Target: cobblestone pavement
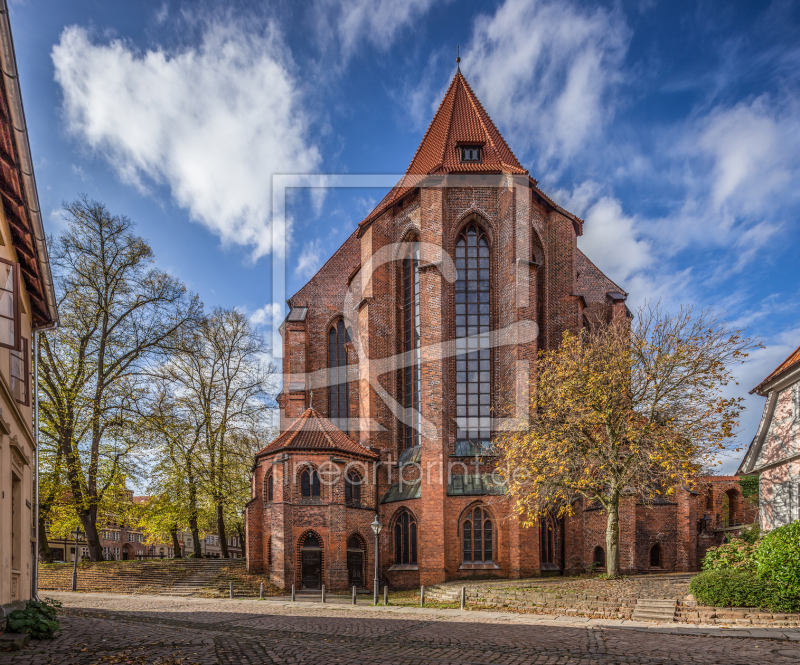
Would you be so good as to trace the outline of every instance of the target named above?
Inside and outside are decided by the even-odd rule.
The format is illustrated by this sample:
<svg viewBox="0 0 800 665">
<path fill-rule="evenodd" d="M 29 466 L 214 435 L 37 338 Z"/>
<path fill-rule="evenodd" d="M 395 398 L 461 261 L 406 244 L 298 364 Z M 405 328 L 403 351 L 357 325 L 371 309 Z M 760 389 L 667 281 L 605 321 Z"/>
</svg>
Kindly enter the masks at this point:
<svg viewBox="0 0 800 665">
<path fill-rule="evenodd" d="M 654 663 L 717 663 L 759 665 L 763 663 L 800 663 L 800 632 L 772 630 L 727 632 L 716 627 L 696 629 L 686 626 L 605 622 L 470 611 L 358 606 L 276 601 L 233 600 L 89 594 L 47 593 L 63 602 L 61 635 L 52 641 L 34 641 L 21 652 L 0 655 L 0 665 L 120 663 L 131 665 L 282 664 L 435 665 L 482 665 Z"/>
</svg>

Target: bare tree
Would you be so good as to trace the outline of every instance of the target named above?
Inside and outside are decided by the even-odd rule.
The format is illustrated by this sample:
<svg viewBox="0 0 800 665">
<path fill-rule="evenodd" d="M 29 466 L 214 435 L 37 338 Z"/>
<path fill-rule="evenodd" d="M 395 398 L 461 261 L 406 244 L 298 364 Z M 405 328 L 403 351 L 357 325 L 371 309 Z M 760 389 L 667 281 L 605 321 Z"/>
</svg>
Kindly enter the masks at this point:
<svg viewBox="0 0 800 665">
<path fill-rule="evenodd" d="M 61 323 L 59 330 L 42 334 L 39 351 L 41 403 L 41 415 L 46 424 L 44 429 L 61 452 L 71 499 L 86 534 L 92 561 L 103 558 L 96 526 L 100 504 L 117 493 L 137 440 L 124 434 L 135 404 L 147 387 L 142 384 L 143 369 L 166 354 L 186 329 L 198 324 L 201 304 L 178 280 L 153 267 L 153 252 L 145 240 L 133 234 L 133 223 L 126 217 L 112 215 L 103 204 L 84 197 L 65 206 L 69 228 L 52 246 Z"/>
</svg>

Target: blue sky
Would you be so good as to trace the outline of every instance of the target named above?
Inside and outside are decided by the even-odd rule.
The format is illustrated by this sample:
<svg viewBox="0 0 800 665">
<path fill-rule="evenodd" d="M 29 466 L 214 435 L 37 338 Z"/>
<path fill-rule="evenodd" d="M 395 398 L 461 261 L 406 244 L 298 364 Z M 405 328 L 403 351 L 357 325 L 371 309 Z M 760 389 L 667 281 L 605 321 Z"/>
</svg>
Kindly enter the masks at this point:
<svg viewBox="0 0 800 665">
<path fill-rule="evenodd" d="M 507 0 L 488 2 L 417 0 L 310 0 L 306 2 L 139 2 L 12 0 L 10 12 L 40 196 L 50 233 L 60 232 L 62 203 L 83 192 L 133 219 L 154 247 L 159 264 L 185 281 L 209 305 L 239 306 L 266 328 L 283 315 L 283 304 L 271 288 L 271 257 L 277 243 L 286 243 L 289 258 L 286 279 L 289 296 L 307 280 L 384 194 L 385 190 L 292 190 L 287 207 L 288 237 L 277 237 L 272 226 L 271 182 L 273 174 L 311 173 L 388 174 L 404 172 L 454 72 L 456 47 L 461 47 L 463 72 L 516 154 L 547 193 L 587 221 L 579 246 L 630 294 L 631 306 L 658 297 L 672 310 L 681 304 L 723 308 L 731 320 L 746 326 L 767 345 L 740 373 L 739 395 L 747 392 L 800 343 L 800 245 L 797 241 L 800 198 L 800 5 L 795 2 L 618 2 L 609 4 Z M 763 399 L 750 397 L 740 439 L 746 444 L 755 432 Z"/>
</svg>

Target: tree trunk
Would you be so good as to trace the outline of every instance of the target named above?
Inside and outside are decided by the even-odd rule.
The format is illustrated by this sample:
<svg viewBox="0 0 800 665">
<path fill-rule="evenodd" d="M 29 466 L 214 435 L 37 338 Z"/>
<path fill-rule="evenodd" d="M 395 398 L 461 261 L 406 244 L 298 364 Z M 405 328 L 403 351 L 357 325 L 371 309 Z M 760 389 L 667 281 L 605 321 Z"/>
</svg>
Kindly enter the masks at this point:
<svg viewBox="0 0 800 665">
<path fill-rule="evenodd" d="M 228 558 L 230 557 L 228 549 L 227 538 L 223 514 L 223 506 L 221 502 L 218 502 L 216 506 L 216 517 L 218 534 L 223 558 Z"/>
<path fill-rule="evenodd" d="M 176 524 L 170 528 L 170 532 L 173 546 L 173 558 L 182 558 L 182 555 L 180 547 L 180 543 L 178 539 L 178 529 Z"/>
<path fill-rule="evenodd" d="M 39 540 L 39 553 L 44 562 L 49 563 L 53 563 L 53 554 L 49 546 L 45 525 L 45 517 L 40 513 L 39 518 L 38 530 Z"/>
<path fill-rule="evenodd" d="M 79 517 L 82 525 L 89 550 L 90 561 L 103 561 L 102 548 L 96 525 L 96 507 L 92 507 L 87 511 L 83 510 L 79 512 Z"/>
<path fill-rule="evenodd" d="M 620 567 L 619 535 L 619 492 L 614 491 L 611 496 L 607 511 L 608 515 L 607 519 L 606 538 L 606 575 L 613 577 L 620 576 L 621 572 Z"/>
</svg>

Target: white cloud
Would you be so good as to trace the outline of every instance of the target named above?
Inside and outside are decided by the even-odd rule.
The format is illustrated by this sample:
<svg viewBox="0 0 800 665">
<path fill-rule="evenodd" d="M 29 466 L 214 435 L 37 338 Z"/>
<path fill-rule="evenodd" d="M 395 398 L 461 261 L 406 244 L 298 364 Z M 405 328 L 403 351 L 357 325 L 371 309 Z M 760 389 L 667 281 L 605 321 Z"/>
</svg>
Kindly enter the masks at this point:
<svg viewBox="0 0 800 665">
<path fill-rule="evenodd" d="M 284 316 L 285 304 L 274 302 L 276 303 L 268 303 L 254 311 L 249 318 L 252 323 L 257 326 L 271 327 L 280 323 Z"/>
<path fill-rule="evenodd" d="M 719 208 L 727 202 L 732 202 L 744 212 L 758 211 L 769 197 L 785 191 L 800 167 L 800 104 L 792 100 L 782 102 L 763 95 L 749 102 L 742 102 L 730 108 L 718 107 L 698 122 L 697 134 L 690 133 L 685 148 L 691 153 L 699 152 L 711 160 L 713 166 L 711 191 L 713 203 Z"/>
<path fill-rule="evenodd" d="M 322 246 L 320 240 L 315 240 L 306 242 L 302 249 L 297 261 L 295 268 L 295 274 L 301 277 L 310 278 L 315 274 L 321 265 L 322 261 Z"/>
<path fill-rule="evenodd" d="M 318 0 L 313 10 L 317 17 L 317 29 L 319 40 L 322 44 L 330 45 L 334 34 L 338 41 L 343 60 L 349 59 L 362 43 L 367 42 L 374 47 L 384 51 L 391 46 L 399 32 L 427 13 L 438 0 L 404 0 L 400 2 L 393 0 Z"/>
<path fill-rule="evenodd" d="M 634 274 L 651 265 L 653 261 L 650 242 L 640 237 L 635 219 L 624 214 L 621 204 L 618 200 L 606 196 L 601 198 L 589 208 L 586 214 L 585 232 L 581 239 L 581 247 L 604 272 L 616 281 L 623 283 Z"/>
<path fill-rule="evenodd" d="M 321 156 L 308 139 L 308 118 L 304 111 L 288 50 L 274 24 L 257 33 L 235 23 L 218 21 L 207 24 L 199 46 L 173 51 L 157 48 L 141 52 L 122 40 L 99 43 L 82 27 L 67 26 L 52 51 L 56 79 L 63 91 L 64 114 L 70 131 L 108 161 L 123 180 L 147 191 L 150 185 L 167 185 L 174 200 L 196 220 L 221 238 L 223 243 L 249 247 L 255 260 L 287 239 L 273 237 L 271 221 L 271 177 L 273 173 L 304 173 L 317 169 Z"/>
<path fill-rule="evenodd" d="M 525 148 L 536 147 L 542 162 L 553 157 L 564 159 L 572 156 L 593 135 L 598 134 L 613 112 L 613 90 L 621 79 L 620 71 L 630 37 L 630 32 L 620 11 L 583 8 L 572 2 L 554 2 L 546 0 L 506 0 L 493 16 L 478 16 L 475 20 L 471 42 L 465 53 L 461 68 L 495 121 L 507 131 L 512 144 Z"/>
</svg>

